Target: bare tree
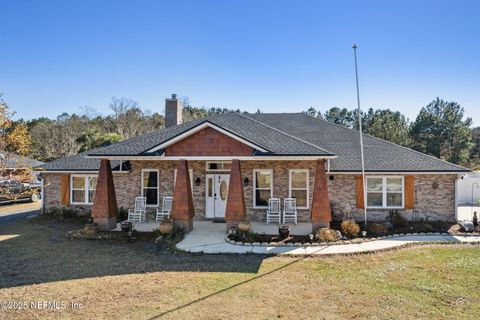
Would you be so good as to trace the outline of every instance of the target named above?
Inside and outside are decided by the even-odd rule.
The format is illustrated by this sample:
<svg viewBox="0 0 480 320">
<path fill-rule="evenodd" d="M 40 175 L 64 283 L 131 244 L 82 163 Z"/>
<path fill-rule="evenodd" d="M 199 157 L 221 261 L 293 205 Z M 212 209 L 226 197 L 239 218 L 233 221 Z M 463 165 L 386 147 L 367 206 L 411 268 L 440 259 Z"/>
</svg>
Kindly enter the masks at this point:
<svg viewBox="0 0 480 320">
<path fill-rule="evenodd" d="M 52 160 L 77 154 L 81 147 L 81 145 L 78 140 L 87 125 L 85 119 L 75 115 L 61 114 L 56 120 L 44 119 L 35 123 L 30 130 L 30 134 L 32 138 L 33 146 L 35 152 L 34 156 L 43 160 Z"/>
<path fill-rule="evenodd" d="M 78 109 L 80 109 L 80 115 L 89 119 L 93 119 L 98 117 L 102 115 L 93 107 L 92 107 L 85 105 L 86 106 L 82 106 Z"/>
</svg>

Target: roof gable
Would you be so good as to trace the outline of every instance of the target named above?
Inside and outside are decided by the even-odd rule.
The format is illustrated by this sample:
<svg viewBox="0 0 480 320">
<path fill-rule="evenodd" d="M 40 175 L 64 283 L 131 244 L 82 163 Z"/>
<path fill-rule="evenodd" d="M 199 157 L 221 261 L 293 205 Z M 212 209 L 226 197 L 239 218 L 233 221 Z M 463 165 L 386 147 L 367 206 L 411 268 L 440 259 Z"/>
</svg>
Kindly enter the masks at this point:
<svg viewBox="0 0 480 320">
<path fill-rule="evenodd" d="M 269 152 L 265 148 L 249 141 L 222 128 L 208 121 L 205 121 L 163 142 L 159 145 L 145 152 L 150 153 L 165 149 L 165 156 L 182 156 L 209 155 L 203 153 L 208 150 L 202 150 L 199 148 L 206 148 L 215 153 L 214 151 L 221 154 L 210 154 L 213 155 L 235 155 L 235 149 L 241 153 L 240 155 L 244 155 L 248 149 L 248 155 L 252 155 L 254 149 L 263 152 Z M 178 154 L 180 150 L 187 146 L 189 147 L 182 154 Z M 210 144 L 217 144 L 215 147 Z M 233 154 L 224 154 L 222 153 L 232 153 Z M 229 152 L 226 150 L 230 148 Z"/>
<path fill-rule="evenodd" d="M 209 125 L 207 125 L 191 134 L 178 140 L 172 144 L 169 144 L 164 150 L 165 157 L 190 156 L 252 156 L 255 152 L 256 149 L 249 143 L 245 143 L 243 139 L 222 132 Z"/>
<path fill-rule="evenodd" d="M 213 126 L 218 130 L 229 135 L 242 142 L 253 147 L 263 155 L 294 156 L 300 155 L 305 156 L 334 156 L 333 153 L 317 145 L 305 141 L 300 138 L 281 131 L 273 127 L 250 118 L 246 116 L 231 112 L 210 117 L 167 128 L 120 142 L 88 153 L 88 156 L 98 157 L 107 156 L 154 156 L 159 154 L 164 147 L 168 146 L 168 141 L 174 141 L 175 138 L 184 134 L 188 135 L 192 128 L 195 133 L 195 128 L 206 125 Z"/>
</svg>

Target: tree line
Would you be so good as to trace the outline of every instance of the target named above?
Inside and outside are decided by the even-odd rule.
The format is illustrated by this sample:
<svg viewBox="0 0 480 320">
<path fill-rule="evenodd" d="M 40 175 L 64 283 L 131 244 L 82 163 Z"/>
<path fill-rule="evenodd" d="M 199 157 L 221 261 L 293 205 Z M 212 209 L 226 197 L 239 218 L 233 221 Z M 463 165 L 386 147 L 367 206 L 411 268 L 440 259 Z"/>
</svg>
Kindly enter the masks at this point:
<svg viewBox="0 0 480 320">
<path fill-rule="evenodd" d="M 362 112 L 361 118 L 363 131 L 365 133 L 436 157 L 454 163 L 476 168 L 480 166 L 480 127 L 472 128 L 472 119 L 464 116 L 464 110 L 458 103 L 445 101 L 437 97 L 437 98 L 421 109 L 414 121 L 410 121 L 407 117 L 400 112 L 387 109 L 375 109 L 371 108 L 366 112 Z M 305 113 L 345 127 L 358 130 L 358 109 L 352 109 L 333 107 L 323 113 L 311 107 Z"/>
<path fill-rule="evenodd" d="M 121 141 L 139 135 L 163 128 L 165 119 L 163 114 L 146 110 L 133 100 L 125 98 L 112 98 L 110 105 L 111 114 L 103 115 L 88 107 L 83 107 L 79 113 L 64 113 L 53 119 L 44 117 L 28 120 L 10 120 L 13 114 L 0 94 L 0 152 L 7 151 L 34 158 L 43 161 L 50 161 Z M 362 127 L 365 133 L 458 164 L 474 168 L 480 168 L 480 127 L 472 128 L 472 119 L 464 116 L 464 109 L 457 103 L 437 98 L 421 109 L 413 122 L 400 112 L 388 109 L 372 108 L 361 114 Z M 333 107 L 324 112 L 311 107 L 304 111 L 307 114 L 358 131 L 358 110 L 345 108 Z M 184 122 L 226 112 L 242 112 L 238 109 L 234 110 L 221 108 L 192 107 L 185 97 L 184 102 Z"/>
</svg>

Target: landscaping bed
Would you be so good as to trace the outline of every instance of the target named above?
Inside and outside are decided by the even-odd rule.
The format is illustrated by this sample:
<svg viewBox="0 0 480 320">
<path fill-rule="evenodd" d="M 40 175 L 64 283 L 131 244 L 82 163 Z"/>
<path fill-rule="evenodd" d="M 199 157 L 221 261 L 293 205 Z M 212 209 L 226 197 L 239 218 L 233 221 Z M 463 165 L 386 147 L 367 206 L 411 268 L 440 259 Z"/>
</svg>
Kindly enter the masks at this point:
<svg viewBox="0 0 480 320">
<path fill-rule="evenodd" d="M 111 231 L 99 231 L 94 234 L 89 234 L 83 229 L 78 229 L 67 232 L 67 237 L 70 239 L 77 239 L 100 240 L 127 241 L 143 241 L 141 242 L 150 241 L 155 241 L 158 235 L 153 232 L 137 232 L 133 231 L 130 237 L 127 232 Z"/>
<path fill-rule="evenodd" d="M 398 211 L 394 210 L 390 212 L 389 221 L 379 222 L 369 222 L 366 226 L 361 222 L 357 222 L 353 220 L 333 221 L 330 224 L 330 228 L 320 228 L 316 233 L 308 235 L 279 235 L 257 234 L 253 232 L 241 230 L 250 223 L 245 221 L 242 226 L 228 235 L 226 241 L 232 244 L 243 245 L 253 245 L 272 246 L 293 245 L 297 246 L 312 245 L 328 245 L 358 243 L 399 236 L 412 235 L 442 234 L 461 235 L 478 235 L 480 230 L 477 224 L 468 228 L 463 223 L 455 224 L 451 222 L 441 221 L 407 221 Z"/>
<path fill-rule="evenodd" d="M 286 238 L 282 238 L 278 235 L 256 234 L 258 233 L 249 232 L 247 233 L 240 233 L 230 234 L 228 237 L 229 240 L 237 242 L 248 243 L 276 243 L 280 245 L 284 244 L 285 245 L 291 243 L 311 243 L 310 237 L 307 235 L 291 235 Z"/>
</svg>

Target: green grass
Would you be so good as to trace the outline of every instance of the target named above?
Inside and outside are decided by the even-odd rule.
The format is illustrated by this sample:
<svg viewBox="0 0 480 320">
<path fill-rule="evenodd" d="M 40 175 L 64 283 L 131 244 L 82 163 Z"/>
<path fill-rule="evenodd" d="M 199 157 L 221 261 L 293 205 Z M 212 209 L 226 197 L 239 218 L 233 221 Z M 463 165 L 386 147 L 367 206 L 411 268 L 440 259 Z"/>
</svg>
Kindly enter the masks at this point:
<svg viewBox="0 0 480 320">
<path fill-rule="evenodd" d="M 226 318 L 247 319 L 293 318 L 300 319 L 322 318 L 329 319 L 471 319 L 480 318 L 480 247 L 471 245 L 453 245 L 419 246 L 375 254 L 313 258 L 275 257 L 252 255 L 213 255 L 173 254 L 160 249 L 152 243 L 119 243 L 107 241 L 69 240 L 64 237 L 65 231 L 80 227 L 76 222 L 56 222 L 48 221 L 22 221 L 0 226 L 0 301 L 52 300 L 81 303 L 82 309 L 0 311 L 0 318 L 77 318 L 146 319 L 155 318 L 178 319 L 222 319 Z"/>
</svg>

